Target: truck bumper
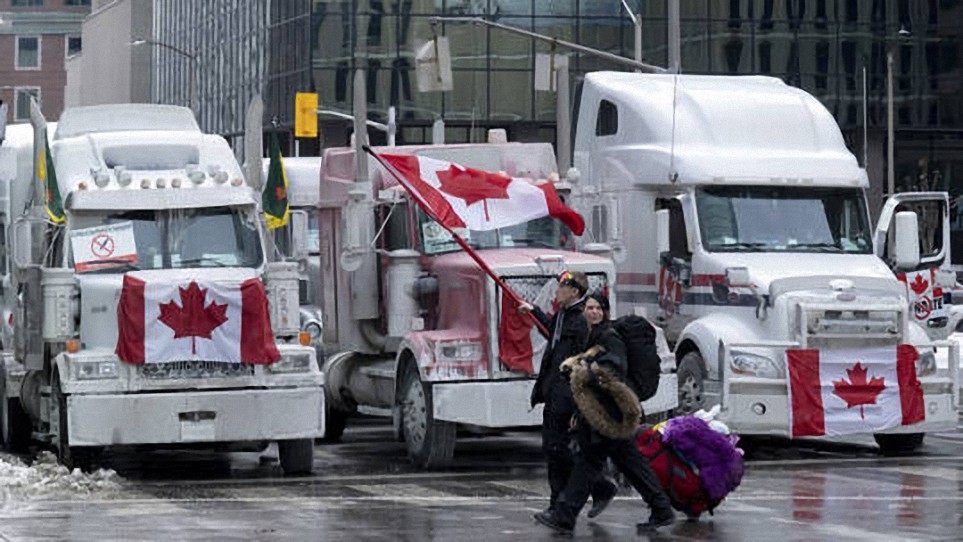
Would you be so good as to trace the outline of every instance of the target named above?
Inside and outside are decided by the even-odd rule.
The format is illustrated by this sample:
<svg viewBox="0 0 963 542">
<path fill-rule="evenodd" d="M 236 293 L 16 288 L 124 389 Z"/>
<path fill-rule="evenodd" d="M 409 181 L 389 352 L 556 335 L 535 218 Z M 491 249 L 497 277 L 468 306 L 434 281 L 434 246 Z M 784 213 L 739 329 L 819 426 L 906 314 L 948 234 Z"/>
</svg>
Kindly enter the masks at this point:
<svg viewBox="0 0 963 542">
<path fill-rule="evenodd" d="M 74 394 L 67 397 L 69 443 L 76 446 L 202 443 L 298 439 L 322 437 L 324 433 L 324 395 L 322 387 L 205 391 L 182 391 L 174 393 L 108 394 Z"/>
<path fill-rule="evenodd" d="M 432 386 L 433 415 L 434 419 L 493 428 L 542 426 L 542 405 L 531 408 L 530 399 L 535 380 L 517 380 L 513 381 L 438 383 Z M 675 374 L 663 374 L 660 379 L 659 388 L 655 396 L 641 404 L 645 413 L 651 414 L 665 411 L 677 407 L 677 380 Z"/>
<path fill-rule="evenodd" d="M 790 436 L 789 399 L 785 381 L 753 378 L 732 378 L 729 385 L 729 394 L 725 400 L 718 419 L 728 425 L 733 432 L 740 434 Z M 916 424 L 891 428 L 880 433 L 920 433 L 950 431 L 955 430 L 958 423 L 958 413 L 950 382 L 923 384 L 924 396 L 925 420 Z"/>
</svg>

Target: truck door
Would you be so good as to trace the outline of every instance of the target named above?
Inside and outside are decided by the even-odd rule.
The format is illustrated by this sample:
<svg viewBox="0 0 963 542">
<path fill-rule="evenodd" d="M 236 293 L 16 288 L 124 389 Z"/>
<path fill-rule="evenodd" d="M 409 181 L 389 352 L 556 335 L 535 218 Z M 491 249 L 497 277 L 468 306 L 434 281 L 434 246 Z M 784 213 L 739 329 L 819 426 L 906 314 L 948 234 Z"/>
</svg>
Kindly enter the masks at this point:
<svg viewBox="0 0 963 542">
<path fill-rule="evenodd" d="M 676 197 L 656 200 L 656 210 L 665 209 L 669 211 L 669 251 L 659 255 L 659 269 L 656 279 L 658 290 L 658 313 L 655 320 L 665 329 L 669 337 L 677 337 L 692 316 L 691 312 L 684 304 L 686 293 L 691 285 L 692 265 L 692 255 L 687 233 L 686 222 L 681 198 Z"/>
<path fill-rule="evenodd" d="M 944 192 L 918 192 L 897 194 L 889 197 L 883 207 L 874 237 L 874 250 L 893 270 L 897 277 L 906 287 L 910 318 L 925 328 L 932 338 L 939 338 L 949 333 L 951 289 L 955 280 L 951 278 L 949 204 L 948 194 Z M 904 211 L 915 212 L 918 220 L 920 261 L 918 267 L 909 270 L 896 268 L 893 255 L 894 237 L 894 220 L 896 213 Z"/>
</svg>

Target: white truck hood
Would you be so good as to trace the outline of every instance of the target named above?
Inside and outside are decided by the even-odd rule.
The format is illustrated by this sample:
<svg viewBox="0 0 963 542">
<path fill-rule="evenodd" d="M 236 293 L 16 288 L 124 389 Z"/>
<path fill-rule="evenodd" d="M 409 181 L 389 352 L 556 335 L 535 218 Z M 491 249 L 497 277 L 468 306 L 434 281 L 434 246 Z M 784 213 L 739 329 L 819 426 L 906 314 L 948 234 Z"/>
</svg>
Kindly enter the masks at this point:
<svg viewBox="0 0 963 542">
<path fill-rule="evenodd" d="M 746 267 L 754 284 L 761 292 L 770 293 L 774 282 L 781 284 L 792 283 L 795 289 L 828 287 L 831 280 L 843 278 L 851 281 L 856 288 L 884 289 L 888 290 L 898 288 L 900 284 L 888 266 L 876 256 L 871 254 L 860 255 L 821 253 L 713 253 L 705 260 L 708 264 L 710 274 L 724 274 L 727 267 Z"/>
<path fill-rule="evenodd" d="M 123 283 L 124 274 L 102 274 L 94 273 L 77 275 L 81 295 L 80 312 L 80 339 L 84 349 L 105 348 L 112 351 L 116 347 L 118 331 L 117 307 Z M 131 276 L 138 278 L 149 284 L 152 280 L 183 281 L 186 285 L 192 280 L 202 279 L 233 286 L 256 276 L 256 270 L 247 268 L 218 268 L 214 269 L 157 270 L 130 272 Z"/>
</svg>

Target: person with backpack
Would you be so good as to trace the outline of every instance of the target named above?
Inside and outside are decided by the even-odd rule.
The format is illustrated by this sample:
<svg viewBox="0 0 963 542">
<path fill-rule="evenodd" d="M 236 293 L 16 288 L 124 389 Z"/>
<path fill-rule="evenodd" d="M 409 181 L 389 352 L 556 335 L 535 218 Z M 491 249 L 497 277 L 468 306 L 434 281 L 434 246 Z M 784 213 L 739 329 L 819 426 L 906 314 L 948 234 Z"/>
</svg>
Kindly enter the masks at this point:
<svg viewBox="0 0 963 542">
<path fill-rule="evenodd" d="M 548 511 L 556 506 L 558 496 L 568 481 L 573 464 L 569 427 L 570 421 L 575 412 L 575 405 L 567 379 L 559 371 L 560 363 L 583 350 L 589 333 L 589 327 L 583 314 L 583 309 L 588 289 L 588 280 L 585 273 L 564 271 L 559 276 L 555 296 L 558 309 L 550 318 L 539 308 L 527 303 L 519 305 L 518 310 L 524 313 L 532 313 L 550 333 L 531 397 L 532 408 L 544 402 L 542 436 L 542 445 L 546 458 L 549 484 L 551 493 Z M 593 508 L 599 508 L 599 513 L 617 494 L 617 485 L 603 477 L 598 477 L 592 490 Z"/>
<path fill-rule="evenodd" d="M 637 392 L 632 387 L 650 387 L 629 385 L 629 373 L 640 375 L 646 371 L 630 367 L 644 362 L 638 348 L 633 353 L 627 345 L 640 346 L 643 341 L 623 336 L 608 318 L 609 303 L 605 295 L 593 294 L 586 302 L 584 314 L 591 327 L 587 350 L 564 361 L 561 368 L 570 370 L 570 385 L 578 410 L 573 420 L 576 441 L 579 447 L 571 474 L 554 508 L 535 515 L 535 519 L 540 523 L 561 532 L 571 532 L 593 486 L 601 476 L 606 461 L 609 457 L 649 506 L 651 513 L 647 521 L 638 525 L 639 529 L 654 529 L 672 524 L 676 520 L 670 501 L 654 472 L 635 444 L 634 436 L 642 414 Z M 655 349 L 653 332 L 651 348 Z"/>
</svg>

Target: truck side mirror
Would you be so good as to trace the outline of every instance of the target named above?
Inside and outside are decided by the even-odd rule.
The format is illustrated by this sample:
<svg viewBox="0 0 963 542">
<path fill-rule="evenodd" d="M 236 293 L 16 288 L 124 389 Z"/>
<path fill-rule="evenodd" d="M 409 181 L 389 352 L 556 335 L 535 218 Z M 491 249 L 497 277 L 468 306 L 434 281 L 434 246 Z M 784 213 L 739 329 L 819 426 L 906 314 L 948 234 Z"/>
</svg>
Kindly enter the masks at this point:
<svg viewBox="0 0 963 542">
<path fill-rule="evenodd" d="M 920 259 L 918 219 L 916 213 L 909 211 L 896 212 L 895 219 L 895 263 L 897 268 L 902 269 L 911 269 L 917 267 Z"/>
<path fill-rule="evenodd" d="M 656 212 L 656 244 L 657 252 L 660 256 L 670 251 L 670 234 L 669 230 L 670 222 L 670 213 L 669 209 L 661 209 Z"/>
<path fill-rule="evenodd" d="M 307 257 L 309 253 L 308 240 L 309 235 L 308 226 L 308 216 L 306 212 L 301 210 L 293 210 L 289 212 L 289 225 L 291 237 L 291 252 L 290 256 L 295 259 L 301 259 Z"/>
<path fill-rule="evenodd" d="M 14 222 L 11 231 L 13 243 L 12 257 L 16 268 L 22 268 L 42 264 L 42 251 L 35 248 L 32 239 L 44 239 L 43 230 L 46 221 L 37 217 L 30 216 L 17 218 Z"/>
</svg>

